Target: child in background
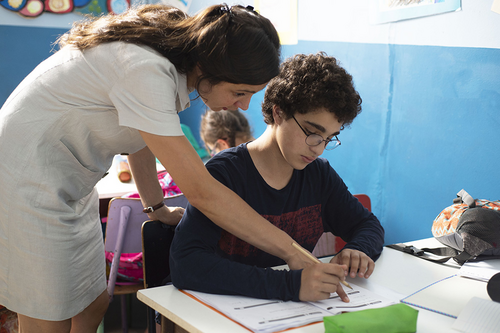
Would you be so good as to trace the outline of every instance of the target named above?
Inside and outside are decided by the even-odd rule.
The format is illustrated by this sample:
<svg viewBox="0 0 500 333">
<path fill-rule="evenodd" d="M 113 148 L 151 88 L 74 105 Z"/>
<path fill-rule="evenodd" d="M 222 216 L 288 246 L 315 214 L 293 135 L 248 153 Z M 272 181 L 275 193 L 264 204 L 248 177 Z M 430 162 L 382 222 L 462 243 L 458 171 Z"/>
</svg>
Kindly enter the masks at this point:
<svg viewBox="0 0 500 333">
<path fill-rule="evenodd" d="M 324 231 L 329 231 L 347 241 L 346 246 L 328 263 L 312 264 L 301 270 L 274 270 L 266 268 L 286 263 L 279 258 L 258 249 L 220 228 L 193 206 L 189 205 L 177 227 L 170 254 L 171 280 L 177 288 L 220 294 L 234 294 L 257 298 L 302 301 L 315 301 L 328 298 L 335 291 L 343 301 L 348 302 L 348 298 L 340 283 L 346 276 L 368 278 L 374 270 L 374 262 L 381 253 L 384 240 L 384 231 L 377 218 L 363 206 L 348 190 L 345 184 L 326 159 L 319 158 L 325 149 L 330 150 L 340 146 L 338 136 L 344 127 L 350 125 L 361 110 L 361 98 L 354 88 L 351 76 L 337 64 L 336 59 L 320 53 L 316 55 L 298 55 L 284 62 L 278 76 L 271 80 L 267 87 L 262 108 L 267 128 L 263 134 L 255 140 L 221 152 L 206 163 L 206 167 L 213 176 L 236 193 L 268 221 L 286 232 L 301 246 L 311 252 Z"/>
<path fill-rule="evenodd" d="M 253 140 L 252 130 L 246 117 L 238 110 L 234 111 L 226 110 L 216 111 L 208 110 L 202 117 L 200 129 L 200 135 L 210 156 L 212 156 L 219 152 L 228 148 L 234 147 L 242 143 Z M 163 191 L 164 197 L 176 195 L 182 193 L 173 180 L 168 171 L 158 171 L 158 178 Z M 139 192 L 133 192 L 122 196 L 128 198 L 139 198 Z"/>
<path fill-rule="evenodd" d="M 215 111 L 208 110 L 202 117 L 200 128 L 200 135 L 205 144 L 205 146 L 212 156 L 219 152 L 228 148 L 234 147 L 240 144 L 254 139 L 248 120 L 239 110 L 234 111 L 224 110 L 215 112 Z"/>
</svg>

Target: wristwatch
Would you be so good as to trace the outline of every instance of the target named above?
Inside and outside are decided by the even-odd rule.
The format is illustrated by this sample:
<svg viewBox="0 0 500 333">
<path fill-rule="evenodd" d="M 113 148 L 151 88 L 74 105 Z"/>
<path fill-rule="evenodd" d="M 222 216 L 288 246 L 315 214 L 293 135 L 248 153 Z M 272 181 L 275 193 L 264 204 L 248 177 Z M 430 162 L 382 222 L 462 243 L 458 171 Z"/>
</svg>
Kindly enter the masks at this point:
<svg viewBox="0 0 500 333">
<path fill-rule="evenodd" d="M 151 213 L 159 209 L 164 206 L 164 202 L 163 201 L 157 204 L 157 205 L 145 207 L 143 210 L 144 213 Z"/>
</svg>

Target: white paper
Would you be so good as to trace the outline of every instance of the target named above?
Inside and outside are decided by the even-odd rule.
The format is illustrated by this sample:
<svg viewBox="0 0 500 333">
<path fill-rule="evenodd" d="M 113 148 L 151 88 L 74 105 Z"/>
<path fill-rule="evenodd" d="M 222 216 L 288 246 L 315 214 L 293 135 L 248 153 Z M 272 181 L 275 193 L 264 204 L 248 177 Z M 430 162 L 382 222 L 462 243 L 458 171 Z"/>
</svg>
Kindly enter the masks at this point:
<svg viewBox="0 0 500 333">
<path fill-rule="evenodd" d="M 466 305 L 451 328 L 466 333 L 498 333 L 500 329 L 500 303 L 475 297 L 473 297 Z"/>
<path fill-rule="evenodd" d="M 310 323 L 322 321 L 324 316 L 330 316 L 344 312 L 350 312 L 368 309 L 384 307 L 398 302 L 384 298 L 356 285 L 351 283 L 353 290 L 345 290 L 350 299 L 349 303 L 342 302 L 336 293 L 331 295 L 329 299 L 316 302 L 299 302 L 257 299 L 241 296 L 217 295 L 185 290 L 188 293 L 221 312 L 225 315 L 253 331 L 261 333 L 278 331 L 292 327 L 302 326 Z"/>
<path fill-rule="evenodd" d="M 488 260 L 476 262 L 468 262 L 463 265 L 459 270 L 458 275 L 470 278 L 487 282 L 494 275 L 500 272 L 500 260 L 496 259 L 491 259 L 493 260 Z"/>
<path fill-rule="evenodd" d="M 486 288 L 487 284 L 482 281 L 472 280 L 454 275 L 448 278 L 436 282 L 401 300 L 401 302 L 414 306 L 452 317 L 457 318 L 468 302 L 473 297 L 478 297 L 484 299 L 489 299 Z"/>
</svg>

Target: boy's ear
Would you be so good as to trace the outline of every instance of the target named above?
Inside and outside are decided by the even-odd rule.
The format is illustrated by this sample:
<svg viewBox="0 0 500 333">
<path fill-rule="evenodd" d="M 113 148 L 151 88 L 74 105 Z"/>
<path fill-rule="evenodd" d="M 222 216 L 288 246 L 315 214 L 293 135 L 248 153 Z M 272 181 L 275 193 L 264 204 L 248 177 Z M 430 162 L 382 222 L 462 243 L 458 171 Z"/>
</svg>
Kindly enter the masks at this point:
<svg viewBox="0 0 500 333">
<path fill-rule="evenodd" d="M 274 122 L 280 125 L 283 120 L 283 113 L 279 107 L 275 105 L 273 107 L 273 114 Z"/>
</svg>

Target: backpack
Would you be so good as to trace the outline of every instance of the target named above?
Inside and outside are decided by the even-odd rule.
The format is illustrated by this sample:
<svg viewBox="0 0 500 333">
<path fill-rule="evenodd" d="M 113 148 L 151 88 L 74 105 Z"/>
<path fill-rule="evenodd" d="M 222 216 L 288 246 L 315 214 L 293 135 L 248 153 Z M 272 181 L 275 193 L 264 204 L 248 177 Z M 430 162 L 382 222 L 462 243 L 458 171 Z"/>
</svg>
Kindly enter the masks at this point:
<svg viewBox="0 0 500 333">
<path fill-rule="evenodd" d="M 435 219 L 432 226 L 432 234 L 440 242 L 457 251 L 457 255 L 453 258 L 459 263 L 474 259 L 478 260 L 485 259 L 485 256 L 500 256 L 500 200 L 492 201 L 481 199 L 473 199 L 463 188 L 458 194 L 452 205 L 444 209 Z"/>
<path fill-rule="evenodd" d="M 119 265 L 117 272 L 117 282 L 143 282 L 143 256 L 142 252 L 138 253 L 121 253 Z M 105 255 L 106 259 L 107 269 L 111 269 L 111 264 L 113 260 L 114 254 L 113 252 L 107 252 L 106 250 Z"/>
<path fill-rule="evenodd" d="M 430 261 L 439 262 L 445 262 L 452 258 L 461 265 L 467 261 L 478 261 L 488 259 L 495 259 L 500 258 L 500 200 L 492 201 L 481 199 L 473 199 L 466 191 L 462 189 L 453 201 L 453 204 L 443 209 L 433 221 L 432 230 L 433 237 L 446 246 L 438 248 L 426 248 L 418 249 L 412 246 L 407 246 L 403 244 L 396 244 L 389 245 L 387 246 L 422 258 Z M 442 257 L 440 258 L 430 257 L 423 254 L 426 252 Z"/>
</svg>

